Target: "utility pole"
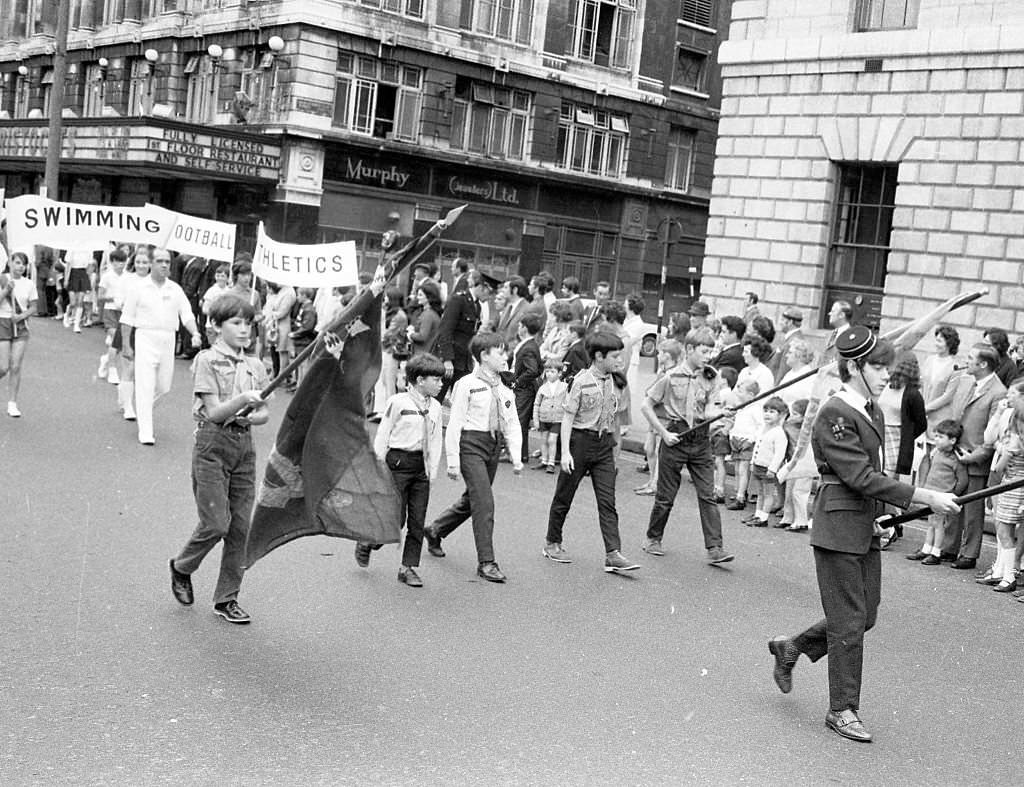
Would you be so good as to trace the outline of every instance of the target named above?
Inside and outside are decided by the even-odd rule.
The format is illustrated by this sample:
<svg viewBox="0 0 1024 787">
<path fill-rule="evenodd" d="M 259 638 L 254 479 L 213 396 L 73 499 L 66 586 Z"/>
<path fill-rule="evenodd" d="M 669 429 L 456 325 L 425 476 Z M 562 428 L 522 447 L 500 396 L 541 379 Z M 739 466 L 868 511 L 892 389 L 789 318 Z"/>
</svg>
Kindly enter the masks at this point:
<svg viewBox="0 0 1024 787">
<path fill-rule="evenodd" d="M 667 283 L 667 276 L 668 262 L 673 241 L 671 237 L 673 225 L 682 233 L 683 226 L 676 218 L 666 217 L 659 222 L 655 232 L 656 236 L 660 236 L 663 226 L 665 231 L 663 242 L 663 250 L 660 277 L 657 332 L 658 339 L 661 339 L 665 318 L 665 299 Z M 655 361 L 655 371 L 657 371 L 657 355 Z"/>
<path fill-rule="evenodd" d="M 44 196 L 53 199 L 59 199 L 59 179 L 60 157 L 62 150 L 62 141 L 64 93 L 70 10 L 70 0 L 53 0 L 56 4 L 56 15 L 55 46 L 52 64 L 53 72 L 53 80 L 50 91 L 48 144 L 44 175 Z"/>
</svg>

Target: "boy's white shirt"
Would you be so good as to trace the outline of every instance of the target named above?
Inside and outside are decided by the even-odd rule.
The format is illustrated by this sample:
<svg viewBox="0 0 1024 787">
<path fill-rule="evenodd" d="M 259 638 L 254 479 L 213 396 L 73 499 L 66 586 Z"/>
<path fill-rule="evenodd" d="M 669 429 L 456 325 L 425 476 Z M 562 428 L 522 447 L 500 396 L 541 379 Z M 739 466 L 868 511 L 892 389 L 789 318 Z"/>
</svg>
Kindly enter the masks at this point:
<svg viewBox="0 0 1024 787">
<path fill-rule="evenodd" d="M 433 397 L 427 397 L 427 409 L 430 422 L 430 443 L 429 448 L 430 466 L 426 468 L 428 476 L 431 480 L 435 479 L 440 460 L 443 441 L 442 415 L 440 403 Z M 409 392 L 399 392 L 389 398 L 375 437 L 374 446 L 374 451 L 379 460 L 384 461 L 388 448 L 388 441 L 395 422 L 390 418 L 390 414 L 393 410 L 393 405 L 397 405 L 403 399 L 408 398 L 417 409 L 421 407 Z"/>
<path fill-rule="evenodd" d="M 736 411 L 734 424 L 729 433 L 731 437 L 735 437 L 754 441 L 758 439 L 764 427 L 763 414 L 763 409 L 754 403 Z"/>
<path fill-rule="evenodd" d="M 451 405 L 449 421 L 444 441 L 448 473 L 454 473 L 460 469 L 460 441 L 468 409 L 469 395 L 469 387 L 475 385 L 488 385 L 491 396 L 496 389 L 505 401 L 499 403 L 498 411 L 501 430 L 505 436 L 509 455 L 512 459 L 514 467 L 519 464 L 522 441 L 521 427 L 511 390 L 499 383 L 494 389 L 477 374 L 479 366 L 474 371 L 462 377 L 455 382 L 450 395 Z M 511 403 L 507 407 L 504 402 Z"/>
<path fill-rule="evenodd" d="M 781 424 L 770 426 L 765 425 L 764 429 L 755 444 L 754 452 L 751 460 L 753 464 L 758 459 L 757 464 L 764 464 L 770 472 L 777 473 L 785 461 L 785 455 L 788 439 Z"/>
</svg>

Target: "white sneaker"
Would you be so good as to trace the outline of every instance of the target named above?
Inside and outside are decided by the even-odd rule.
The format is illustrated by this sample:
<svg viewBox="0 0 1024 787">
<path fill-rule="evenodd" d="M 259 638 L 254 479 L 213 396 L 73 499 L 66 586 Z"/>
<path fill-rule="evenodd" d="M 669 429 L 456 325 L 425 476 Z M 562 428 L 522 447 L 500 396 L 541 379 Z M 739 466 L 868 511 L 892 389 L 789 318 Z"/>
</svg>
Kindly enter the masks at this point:
<svg viewBox="0 0 1024 787">
<path fill-rule="evenodd" d="M 18 418 L 16 417 L 21 417 L 21 413 L 17 406 L 16 402 L 12 401 L 9 401 L 7 407 L 7 412 L 8 416 Z"/>
<path fill-rule="evenodd" d="M 108 357 L 104 354 L 101 358 L 100 364 L 98 368 L 97 377 L 100 379 L 107 377 L 109 365 Z"/>
<path fill-rule="evenodd" d="M 120 384 L 120 379 L 116 367 L 109 367 L 107 374 L 107 379 L 108 383 L 116 385 Z"/>
</svg>

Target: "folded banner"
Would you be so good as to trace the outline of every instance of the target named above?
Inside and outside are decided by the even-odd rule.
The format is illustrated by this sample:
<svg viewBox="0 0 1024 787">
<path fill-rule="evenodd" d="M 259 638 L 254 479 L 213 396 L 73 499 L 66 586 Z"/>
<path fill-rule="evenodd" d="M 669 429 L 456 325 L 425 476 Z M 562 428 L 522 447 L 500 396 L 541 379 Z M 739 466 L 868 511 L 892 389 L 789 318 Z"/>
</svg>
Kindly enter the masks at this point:
<svg viewBox="0 0 1024 787">
<path fill-rule="evenodd" d="M 159 206 L 148 204 L 144 207 L 154 215 L 161 215 L 163 221 L 169 228 L 167 238 L 162 246 L 186 256 L 191 255 L 209 259 L 230 262 L 234 260 L 235 250 L 236 226 L 230 223 L 195 217 L 169 210 Z"/>
<path fill-rule="evenodd" d="M 28 251 L 36 244 L 58 249 L 89 251 L 105 249 L 111 241 L 138 243 L 164 246 L 171 228 L 164 216 L 155 213 L 144 207 L 105 206 L 58 202 L 35 195 L 24 195 L 6 200 L 8 241 L 11 249 Z"/>
<path fill-rule="evenodd" d="M 322 244 L 299 245 L 277 242 L 267 236 L 261 221 L 258 230 L 256 246 L 253 258 L 253 271 L 256 276 L 276 284 L 310 288 L 355 286 L 358 282 L 358 264 L 355 243 L 351 241 Z"/>
</svg>

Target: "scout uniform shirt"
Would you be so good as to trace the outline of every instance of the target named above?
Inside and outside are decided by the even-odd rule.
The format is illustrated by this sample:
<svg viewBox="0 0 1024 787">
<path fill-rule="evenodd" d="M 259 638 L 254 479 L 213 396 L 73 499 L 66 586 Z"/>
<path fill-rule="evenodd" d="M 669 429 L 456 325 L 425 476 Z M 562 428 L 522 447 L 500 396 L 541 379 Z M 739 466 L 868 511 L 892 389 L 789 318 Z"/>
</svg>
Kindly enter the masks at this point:
<svg viewBox="0 0 1024 787">
<path fill-rule="evenodd" d="M 611 375 L 599 376 L 591 367 L 577 372 L 563 405 L 565 417 L 571 417 L 573 430 L 593 431 L 600 435 L 607 432 L 617 436 L 617 412 L 619 401 L 619 394 Z"/>
<path fill-rule="evenodd" d="M 473 372 L 460 378 L 452 388 L 450 417 L 445 440 L 448 472 L 455 473 L 460 467 L 460 439 L 463 430 L 504 434 L 509 454 L 516 462 L 521 453 L 522 435 L 513 393 L 496 375 L 492 375 L 479 366 Z"/>
<path fill-rule="evenodd" d="M 393 395 L 388 401 L 375 437 L 374 450 L 377 457 L 383 461 L 389 449 L 423 453 L 425 470 L 431 480 L 435 477 L 441 454 L 442 440 L 442 419 L 440 403 L 434 397 L 421 398 L 413 389 Z"/>
<path fill-rule="evenodd" d="M 647 398 L 655 405 L 663 405 L 665 415 L 670 421 L 683 422 L 690 428 L 706 420 L 706 409 L 716 393 L 725 386 L 724 380 L 716 373 L 710 380 L 705 375 L 703 370 L 695 371 L 683 360 L 651 385 L 646 394 Z M 703 369 L 713 369 L 709 365 Z"/>
<path fill-rule="evenodd" d="M 223 403 L 246 391 L 263 389 L 267 382 L 267 373 L 262 363 L 254 358 L 234 351 L 222 341 L 217 340 L 212 347 L 199 353 L 193 364 L 193 389 L 194 397 L 192 411 L 194 419 L 201 423 L 209 421 L 202 395 L 207 394 L 215 394 Z M 228 424 L 235 422 L 235 415 L 223 423 Z"/>
</svg>

